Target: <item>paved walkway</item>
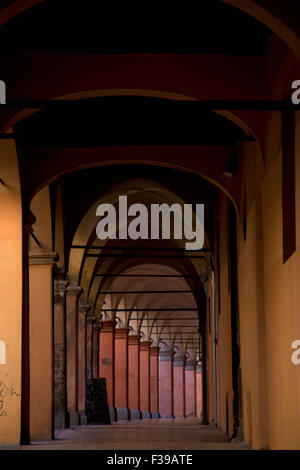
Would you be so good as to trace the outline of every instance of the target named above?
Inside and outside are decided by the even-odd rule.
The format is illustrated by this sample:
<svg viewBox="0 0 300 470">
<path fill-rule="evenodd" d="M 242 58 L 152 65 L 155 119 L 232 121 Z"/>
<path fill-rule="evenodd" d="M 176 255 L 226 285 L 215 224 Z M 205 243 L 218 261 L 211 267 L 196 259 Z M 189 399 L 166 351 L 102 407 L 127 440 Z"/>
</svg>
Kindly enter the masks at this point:
<svg viewBox="0 0 300 470">
<path fill-rule="evenodd" d="M 199 419 L 191 418 L 193 419 L 161 419 L 145 420 L 129 422 L 120 422 L 109 425 L 91 425 L 62 430 L 57 432 L 56 436 L 56 440 L 44 442 L 34 442 L 29 446 L 18 446 L 0 447 L 0 449 L 41 450 L 127 450 L 167 450 L 226 449 L 230 450 L 235 449 L 240 450 L 249 449 L 248 446 L 242 443 L 230 443 L 223 432 L 211 426 L 207 426 L 201 425 Z"/>
</svg>

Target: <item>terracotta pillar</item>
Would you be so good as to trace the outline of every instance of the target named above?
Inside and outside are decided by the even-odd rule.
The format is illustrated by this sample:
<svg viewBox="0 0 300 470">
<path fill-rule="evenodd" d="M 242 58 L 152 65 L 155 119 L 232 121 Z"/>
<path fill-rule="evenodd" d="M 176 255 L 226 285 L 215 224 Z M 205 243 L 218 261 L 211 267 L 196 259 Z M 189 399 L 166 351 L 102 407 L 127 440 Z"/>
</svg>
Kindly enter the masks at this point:
<svg viewBox="0 0 300 470">
<path fill-rule="evenodd" d="M 202 368 L 201 364 L 197 364 L 196 369 L 196 414 L 197 418 L 201 418 L 202 416 Z"/>
<path fill-rule="evenodd" d="M 99 364 L 99 353 L 100 355 L 99 348 L 99 338 L 100 332 L 102 325 L 96 320 L 93 325 L 93 339 L 92 344 L 93 348 L 92 361 L 92 370 L 93 378 L 98 378 L 100 377 Z"/>
<path fill-rule="evenodd" d="M 152 418 L 159 418 L 159 396 L 158 375 L 159 371 L 158 370 L 158 363 L 159 347 L 155 346 L 150 347 L 150 412 Z"/>
<path fill-rule="evenodd" d="M 87 327 L 86 346 L 86 373 L 87 379 L 89 379 L 93 377 L 93 331 L 93 325 L 96 319 L 94 316 L 87 315 L 87 324 L 86 329 Z"/>
<path fill-rule="evenodd" d="M 54 424 L 55 428 L 66 428 L 66 341 L 65 343 L 66 329 L 65 294 L 68 281 L 59 278 L 54 280 Z"/>
<path fill-rule="evenodd" d="M 79 425 L 78 402 L 78 299 L 82 291 L 81 287 L 72 283 L 67 289 L 66 304 L 66 319 L 67 359 L 67 408 L 68 426 L 74 426 Z"/>
<path fill-rule="evenodd" d="M 140 405 L 139 401 L 140 391 L 139 375 L 140 369 L 139 345 L 140 337 L 139 335 L 129 335 L 128 338 L 128 400 L 129 416 L 131 420 L 136 420 L 141 418 Z"/>
<path fill-rule="evenodd" d="M 115 328 L 115 369 L 114 373 L 115 387 L 115 398 L 116 420 L 129 420 L 128 401 L 128 338 L 129 328 Z"/>
<path fill-rule="evenodd" d="M 115 406 L 115 398 L 114 375 L 114 367 L 115 361 L 114 357 L 115 351 L 114 345 L 115 339 L 115 328 L 116 322 L 113 320 L 109 321 L 103 321 L 99 339 L 99 360 L 100 378 L 106 378 L 107 394 L 108 402 L 110 409 L 111 420 L 114 421 L 116 420 Z"/>
<path fill-rule="evenodd" d="M 21 439 L 21 443 L 29 443 L 29 379 L 28 375 L 29 351 L 29 334 L 27 308 L 25 311 L 23 300 L 27 293 L 26 278 L 23 273 L 27 270 L 27 237 L 23 228 L 22 205 L 18 159 L 15 142 L 12 138 L 7 140 L 0 140 L 0 176 L 4 182 L 0 186 L 0 320 L 0 341 L 5 353 L 5 360 L 0 361 L 0 379 L 6 386 L 14 388 L 14 395 L 9 399 L 1 399 L 0 408 L 0 441 L 2 445 L 19 444 Z M 7 132 L 14 132 L 11 128 Z"/>
<path fill-rule="evenodd" d="M 184 366 L 185 362 L 185 356 L 177 356 L 179 357 L 174 357 L 173 362 L 173 392 L 174 414 L 175 417 L 185 417 L 185 370 Z"/>
<path fill-rule="evenodd" d="M 30 256 L 29 263 L 30 323 L 30 432 L 31 438 L 36 440 L 45 439 L 52 439 L 54 430 L 53 429 L 53 333 L 52 280 L 52 270 L 54 253 L 45 253 L 43 254 Z"/>
<path fill-rule="evenodd" d="M 169 352 L 160 352 L 159 355 L 159 413 L 162 418 L 174 418 L 173 411 L 173 366 L 172 364 L 173 352 L 167 351 Z"/>
<path fill-rule="evenodd" d="M 185 416 L 187 417 L 196 416 L 196 392 L 195 394 L 196 386 L 196 361 L 192 360 L 190 361 L 186 361 L 185 366 Z"/>
<path fill-rule="evenodd" d="M 140 407 L 142 418 L 146 419 L 151 418 L 150 409 L 150 345 L 150 341 L 144 341 L 140 343 Z"/>
<path fill-rule="evenodd" d="M 90 305 L 86 304 L 79 304 L 78 309 L 78 410 L 80 422 L 81 425 L 87 425 L 86 408 L 86 385 L 87 371 L 86 366 L 87 362 L 87 323 L 86 319 L 88 310 L 90 309 Z"/>
</svg>

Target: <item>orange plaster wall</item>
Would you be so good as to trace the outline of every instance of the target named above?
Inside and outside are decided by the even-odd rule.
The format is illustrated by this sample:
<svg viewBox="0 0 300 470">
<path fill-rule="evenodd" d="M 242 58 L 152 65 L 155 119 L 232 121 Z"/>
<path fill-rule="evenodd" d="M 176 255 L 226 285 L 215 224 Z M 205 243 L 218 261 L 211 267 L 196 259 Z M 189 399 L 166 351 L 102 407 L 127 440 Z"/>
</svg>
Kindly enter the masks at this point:
<svg viewBox="0 0 300 470">
<path fill-rule="evenodd" d="M 0 340 L 5 342 L 6 356 L 6 364 L 0 364 L 0 374 L 1 388 L 8 387 L 10 396 L 5 398 L 0 406 L 0 444 L 18 444 L 20 440 L 21 372 L 21 326 L 22 304 L 22 211 L 18 163 L 15 145 L 13 141 L 1 140 L 0 145 L 0 176 L 6 187 L 0 186 L 0 309 Z"/>
<path fill-rule="evenodd" d="M 53 383 L 52 344 L 52 264 L 36 264 L 30 266 L 29 272 L 30 290 L 30 366 L 31 370 L 30 375 L 30 409 L 31 417 L 30 426 L 32 439 L 51 439 L 52 435 L 52 387 Z"/>
</svg>

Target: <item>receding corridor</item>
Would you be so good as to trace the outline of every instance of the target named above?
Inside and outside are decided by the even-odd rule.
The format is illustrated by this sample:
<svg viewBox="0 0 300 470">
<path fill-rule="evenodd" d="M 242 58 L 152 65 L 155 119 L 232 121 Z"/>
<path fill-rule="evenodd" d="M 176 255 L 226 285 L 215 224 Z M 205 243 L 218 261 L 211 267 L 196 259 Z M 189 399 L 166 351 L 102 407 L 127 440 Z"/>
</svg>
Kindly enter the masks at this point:
<svg viewBox="0 0 300 470">
<path fill-rule="evenodd" d="M 104 450 L 108 449 L 133 450 L 210 450 L 214 449 L 219 450 L 248 450 L 250 447 L 244 443 L 230 443 L 223 432 L 211 426 L 200 425 L 200 420 L 194 418 L 192 419 L 149 419 L 133 422 L 119 422 L 108 426 L 102 425 L 91 425 L 78 427 L 57 431 L 55 441 L 47 442 L 34 442 L 29 446 L 20 446 L 6 447 L 1 449 L 40 450 Z"/>
<path fill-rule="evenodd" d="M 197 13 L 192 4 L 147 6 L 146 14 L 127 2 L 117 6 L 111 2 L 48 0 L 0 0 L 0 449 L 84 449 L 123 450 L 178 450 L 215 449 L 300 450 L 300 0 L 213 0 L 199 2 Z"/>
</svg>

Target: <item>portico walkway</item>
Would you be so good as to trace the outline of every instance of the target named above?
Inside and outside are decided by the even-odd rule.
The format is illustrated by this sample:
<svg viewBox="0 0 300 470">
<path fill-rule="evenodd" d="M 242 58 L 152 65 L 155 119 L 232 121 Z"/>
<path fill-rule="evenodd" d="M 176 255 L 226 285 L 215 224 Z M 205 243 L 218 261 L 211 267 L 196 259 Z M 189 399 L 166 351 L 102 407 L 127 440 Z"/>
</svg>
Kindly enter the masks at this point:
<svg viewBox="0 0 300 470">
<path fill-rule="evenodd" d="M 190 419 L 155 419 L 127 422 L 120 422 L 109 425 L 94 425 L 84 426 L 67 429 L 57 432 L 56 441 L 40 442 L 34 442 L 29 446 L 21 446 L 5 447 L 5 449 L 36 450 L 106 450 L 110 449 L 119 450 L 198 450 L 245 450 L 250 448 L 246 444 L 229 442 L 223 432 L 211 426 L 201 425 L 199 419 L 192 418 Z"/>
</svg>

